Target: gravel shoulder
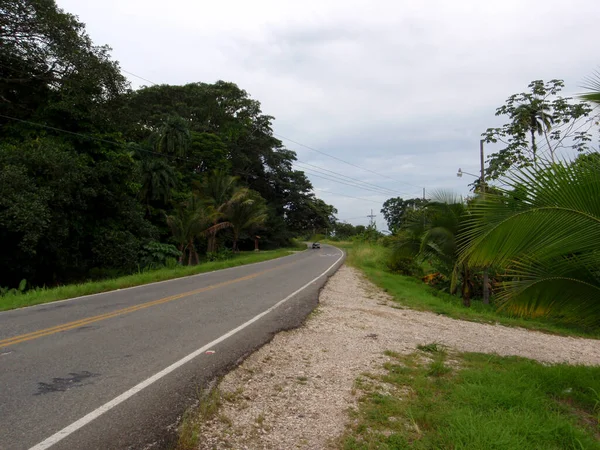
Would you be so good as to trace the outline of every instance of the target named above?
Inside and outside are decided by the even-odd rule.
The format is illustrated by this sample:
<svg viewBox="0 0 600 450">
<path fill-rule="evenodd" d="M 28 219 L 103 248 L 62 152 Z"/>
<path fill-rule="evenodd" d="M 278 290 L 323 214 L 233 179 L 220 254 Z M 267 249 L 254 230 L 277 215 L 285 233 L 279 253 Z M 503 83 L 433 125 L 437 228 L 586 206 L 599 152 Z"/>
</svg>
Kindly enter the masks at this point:
<svg viewBox="0 0 600 450">
<path fill-rule="evenodd" d="M 242 449 L 316 449 L 337 448 L 348 419 L 347 411 L 356 405 L 357 396 L 353 386 L 356 379 L 362 372 L 376 373 L 388 358 L 382 354 L 386 350 L 404 354 L 412 353 L 417 345 L 438 342 L 460 351 L 491 353 L 522 356 L 547 363 L 565 362 L 572 364 L 600 365 L 600 340 L 555 336 L 528 330 L 456 320 L 432 313 L 401 309 L 382 291 L 366 280 L 356 269 L 343 266 L 328 282 L 320 294 L 319 306 L 301 328 L 279 334 L 269 343 L 251 355 L 235 370 L 225 376 L 219 386 L 222 405 L 213 419 L 201 425 L 199 449 L 231 448 Z"/>
</svg>

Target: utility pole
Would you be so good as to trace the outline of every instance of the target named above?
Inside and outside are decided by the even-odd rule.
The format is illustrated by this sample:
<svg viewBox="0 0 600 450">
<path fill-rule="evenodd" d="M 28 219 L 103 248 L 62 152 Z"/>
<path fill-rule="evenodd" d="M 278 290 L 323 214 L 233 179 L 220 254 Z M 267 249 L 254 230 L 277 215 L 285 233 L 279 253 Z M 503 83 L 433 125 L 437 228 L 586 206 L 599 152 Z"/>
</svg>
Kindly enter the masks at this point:
<svg viewBox="0 0 600 450">
<path fill-rule="evenodd" d="M 423 196 L 422 198 L 424 202 L 426 198 L 425 190 L 425 187 L 423 187 Z"/>
<path fill-rule="evenodd" d="M 484 140 L 480 140 L 480 159 L 481 173 L 480 184 L 481 192 L 482 196 L 485 196 L 485 177 L 484 154 Z M 485 267 L 483 274 L 483 304 L 489 304 L 489 282 L 488 267 Z"/>
<path fill-rule="evenodd" d="M 481 175 L 480 179 L 482 192 L 485 192 L 485 175 L 484 154 L 484 140 L 480 140 L 480 161 Z"/>
<path fill-rule="evenodd" d="M 371 208 L 371 214 L 366 217 L 370 218 L 370 226 L 372 227 L 374 224 L 374 220 L 376 216 L 376 215 L 373 214 L 373 210 Z"/>
</svg>

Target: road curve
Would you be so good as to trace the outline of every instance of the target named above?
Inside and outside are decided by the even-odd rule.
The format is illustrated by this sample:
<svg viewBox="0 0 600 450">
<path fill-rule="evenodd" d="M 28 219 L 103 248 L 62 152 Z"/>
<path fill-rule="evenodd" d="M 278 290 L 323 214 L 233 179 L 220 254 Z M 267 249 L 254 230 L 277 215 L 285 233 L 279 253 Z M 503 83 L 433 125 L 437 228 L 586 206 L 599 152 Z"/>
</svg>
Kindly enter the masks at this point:
<svg viewBox="0 0 600 450">
<path fill-rule="evenodd" d="M 253 350 L 266 342 L 278 331 L 298 326 L 317 303 L 319 289 L 343 261 L 343 253 L 334 247 L 324 246 L 319 250 L 309 250 L 279 259 L 147 285 L 0 313 L 0 449 L 116 449 L 161 448 L 169 446 L 175 434 L 168 431 L 207 383 L 227 371 Z"/>
</svg>

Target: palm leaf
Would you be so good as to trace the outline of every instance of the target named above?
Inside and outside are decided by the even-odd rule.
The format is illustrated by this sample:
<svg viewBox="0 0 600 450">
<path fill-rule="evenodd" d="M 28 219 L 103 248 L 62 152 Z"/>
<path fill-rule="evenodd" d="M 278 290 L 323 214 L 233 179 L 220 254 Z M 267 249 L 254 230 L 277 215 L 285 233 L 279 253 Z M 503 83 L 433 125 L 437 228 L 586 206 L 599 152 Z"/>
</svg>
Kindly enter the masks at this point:
<svg viewBox="0 0 600 450">
<path fill-rule="evenodd" d="M 508 188 L 478 199 L 472 206 L 471 213 L 459 238 L 460 262 L 465 262 L 472 266 L 497 265 L 506 269 L 499 299 L 506 308 L 521 312 L 546 311 L 553 314 L 568 310 L 574 314 L 600 312 L 599 278 L 600 258 L 598 252 L 600 245 L 600 165 L 593 160 L 585 164 L 568 164 L 564 162 L 537 168 L 525 168 L 511 174 L 507 180 Z"/>
</svg>

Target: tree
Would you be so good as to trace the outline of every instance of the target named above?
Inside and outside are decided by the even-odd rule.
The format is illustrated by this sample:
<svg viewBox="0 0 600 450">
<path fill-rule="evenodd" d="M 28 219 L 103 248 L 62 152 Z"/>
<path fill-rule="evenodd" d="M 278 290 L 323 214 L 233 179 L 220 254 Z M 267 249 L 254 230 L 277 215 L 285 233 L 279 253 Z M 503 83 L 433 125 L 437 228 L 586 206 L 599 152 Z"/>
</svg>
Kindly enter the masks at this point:
<svg viewBox="0 0 600 450">
<path fill-rule="evenodd" d="M 470 306 L 473 285 L 469 266 L 458 261 L 458 236 L 467 215 L 467 206 L 463 200 L 448 192 L 439 192 L 427 203 L 425 207 L 410 216 L 399 230 L 393 245 L 393 258 L 397 261 L 414 259 L 420 262 L 426 261 L 438 272 L 451 282 L 451 291 L 454 292 L 456 284 L 460 285 L 463 302 L 465 306 Z"/>
<path fill-rule="evenodd" d="M 188 151 L 191 138 L 190 131 L 185 120 L 177 116 L 170 116 L 151 137 L 151 141 L 154 145 L 156 151 L 181 158 L 185 157 Z"/>
<path fill-rule="evenodd" d="M 229 227 L 231 227 L 231 223 L 226 221 L 219 224 L 220 220 L 225 218 L 232 205 L 247 198 L 249 189 L 238 186 L 238 179 L 222 171 L 215 171 L 198 186 L 198 193 L 206 204 L 211 210 L 213 225 L 208 232 L 208 242 L 207 253 L 213 253 L 217 251 L 216 235 L 219 230 Z"/>
<path fill-rule="evenodd" d="M 600 243 L 600 164 L 596 158 L 591 158 L 584 164 L 555 163 L 523 168 L 504 179 L 508 186 L 499 194 L 488 194 L 472 205 L 470 218 L 466 222 L 462 236 L 460 261 L 471 266 L 495 265 L 503 268 L 503 283 L 498 299 L 503 307 L 515 313 L 531 315 L 560 315 L 565 319 L 600 323 L 600 273 L 600 255 L 597 250 Z"/>
<path fill-rule="evenodd" d="M 195 240 L 204 235 L 214 220 L 215 215 L 197 195 L 193 195 L 176 209 L 175 213 L 166 217 L 167 223 L 178 246 L 178 250 L 182 253 L 179 259 L 180 264 L 187 253 L 188 265 L 199 262 L 199 257 L 195 245 Z"/>
<path fill-rule="evenodd" d="M 589 131 L 593 123 L 583 120 L 588 117 L 592 110 L 589 104 L 580 102 L 573 102 L 571 97 L 564 98 L 559 95 L 564 85 L 563 80 L 552 80 L 546 83 L 537 79 L 529 84 L 529 92 L 511 95 L 503 106 L 496 109 L 496 116 L 508 116 L 509 122 L 499 128 L 490 128 L 482 135 L 487 143 L 502 142 L 506 147 L 490 156 L 486 172 L 488 179 L 497 179 L 513 167 L 519 168 L 537 164 L 540 155 L 536 135 L 544 138 L 546 148 L 550 154 L 550 158 L 554 163 L 556 150 L 567 146 L 580 152 L 585 151 L 591 138 Z"/>
<path fill-rule="evenodd" d="M 554 121 L 549 105 L 545 104 L 539 99 L 533 99 L 527 104 L 522 104 L 516 107 L 515 112 L 515 119 L 521 127 L 529 130 L 531 138 L 531 149 L 533 164 L 537 165 L 537 151 L 536 134 L 540 136 L 550 131 Z"/>
<path fill-rule="evenodd" d="M 170 201 L 172 194 L 171 190 L 177 187 L 177 178 L 173 168 L 165 158 L 153 156 L 143 155 L 139 163 L 139 168 L 141 176 L 141 187 L 139 196 L 146 206 L 148 213 L 150 209 L 150 204 L 154 201 L 161 201 L 165 204 Z"/>
<path fill-rule="evenodd" d="M 397 232 L 402 226 L 410 212 L 421 209 L 427 204 L 427 200 L 420 198 L 409 199 L 405 200 L 399 197 L 391 198 L 385 201 L 381 210 L 387 223 L 389 230 L 393 233 Z"/>
<path fill-rule="evenodd" d="M 114 123 L 114 103 L 126 90 L 128 86 L 126 79 L 119 71 L 118 64 L 110 59 L 109 48 L 105 46 L 95 46 L 85 31 L 85 26 L 74 16 L 59 9 L 53 0 L 4 0 L 0 6 L 0 93 L 0 104 L 5 115 L 26 120 L 30 119 L 71 131 L 106 132 Z M 0 118 L 2 135 L 8 135 L 23 127 L 15 123 L 10 126 L 5 126 L 7 118 Z"/>
<path fill-rule="evenodd" d="M 225 217 L 230 224 L 233 232 L 233 251 L 238 251 L 238 241 L 242 232 L 246 231 L 251 232 L 262 226 L 266 221 L 268 217 L 266 204 L 263 198 L 257 193 L 253 191 L 249 191 L 246 196 L 230 204 Z"/>
</svg>

